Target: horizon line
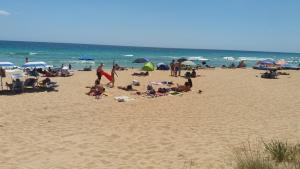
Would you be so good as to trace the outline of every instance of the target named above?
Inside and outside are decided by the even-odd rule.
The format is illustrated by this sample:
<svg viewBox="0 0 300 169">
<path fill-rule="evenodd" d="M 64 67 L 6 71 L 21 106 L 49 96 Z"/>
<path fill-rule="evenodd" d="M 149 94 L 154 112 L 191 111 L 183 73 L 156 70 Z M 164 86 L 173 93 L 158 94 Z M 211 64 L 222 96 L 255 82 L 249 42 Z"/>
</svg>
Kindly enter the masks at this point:
<svg viewBox="0 0 300 169">
<path fill-rule="evenodd" d="M 253 52 L 272 53 L 280 53 L 285 54 L 283 53 L 292 54 L 300 54 L 300 52 L 291 52 L 275 51 L 271 51 L 253 50 L 233 49 L 216 49 L 210 48 L 211 49 L 196 48 L 191 48 L 173 47 L 167 47 L 143 46 L 125 45 L 106 44 L 87 43 L 71 42 L 60 42 L 42 41 L 35 41 L 17 40 L 1 40 L 0 38 L 0 41 L 13 42 L 19 42 L 38 43 L 49 43 L 64 44 L 83 45 L 89 45 L 100 46 L 104 46 L 123 47 L 128 47 L 143 48 L 162 49 L 170 49 L 189 50 L 207 50 L 226 51 L 232 51 L 249 52 Z"/>
</svg>

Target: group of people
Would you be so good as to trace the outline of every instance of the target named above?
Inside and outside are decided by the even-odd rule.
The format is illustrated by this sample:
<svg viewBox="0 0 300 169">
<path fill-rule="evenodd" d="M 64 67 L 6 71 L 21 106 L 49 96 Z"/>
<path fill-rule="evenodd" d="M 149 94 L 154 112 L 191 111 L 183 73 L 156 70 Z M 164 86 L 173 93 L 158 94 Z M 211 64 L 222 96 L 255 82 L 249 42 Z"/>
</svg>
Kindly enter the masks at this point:
<svg viewBox="0 0 300 169">
<path fill-rule="evenodd" d="M 96 71 L 97 78 L 93 86 L 86 88 L 90 88 L 90 91 L 86 94 L 91 96 L 95 96 L 97 99 L 104 95 L 105 89 L 104 85 L 100 83 L 103 76 L 109 80 L 109 83 L 106 85 L 112 88 L 113 88 L 115 84 L 115 76 L 118 76 L 116 72 L 117 69 L 115 63 L 112 67 L 110 74 L 106 72 L 103 69 L 104 65 L 102 62 L 98 67 Z M 182 85 L 177 84 L 177 86 L 175 87 L 163 88 L 158 88 L 157 92 L 151 85 L 148 85 L 146 92 L 143 92 L 149 95 L 153 95 L 166 93 L 171 91 L 178 92 L 186 92 L 190 91 L 193 85 L 192 82 L 191 77 L 197 76 L 196 75 L 196 73 L 194 69 L 190 77 L 187 78 L 187 82 L 186 82 Z M 171 72 L 172 76 L 180 76 L 180 69 L 179 67 L 181 66 L 179 62 L 177 64 L 173 59 L 173 71 Z M 141 94 L 143 93 L 138 91 L 133 88 L 133 84 L 131 84 L 124 87 L 118 87 L 118 90 L 119 89 L 127 91 L 137 91 L 137 94 Z M 149 75 L 149 71 L 144 74 L 137 74 L 140 75 Z"/>
<path fill-rule="evenodd" d="M 101 63 L 96 70 L 97 79 L 95 81 L 94 85 L 91 87 L 87 87 L 91 89 L 90 90 L 87 94 L 87 95 L 94 96 L 98 99 L 103 95 L 105 91 L 105 87 L 101 84 L 101 80 L 104 75 L 109 81 L 109 83 L 107 83 L 107 86 L 111 86 L 109 87 L 113 88 L 115 84 L 115 75 L 118 76 L 116 72 L 117 68 L 119 68 L 120 67 L 116 64 L 114 64 L 111 70 L 110 74 L 106 72 L 103 69 L 104 65 L 105 64 Z"/>
<path fill-rule="evenodd" d="M 172 61 L 170 64 L 171 77 L 172 76 L 176 76 L 174 77 L 181 76 L 181 62 L 173 60 Z"/>
<path fill-rule="evenodd" d="M 118 78 L 117 72 L 116 74 L 116 70 L 117 66 L 114 64 L 111 70 L 110 74 L 106 73 L 103 69 L 104 64 L 102 62 L 98 68 L 97 68 L 96 72 L 97 78 L 99 81 L 100 83 L 102 76 L 105 76 L 109 81 L 110 82 L 106 85 L 110 85 L 112 89 L 114 87 L 115 81 L 115 74 Z"/>
</svg>

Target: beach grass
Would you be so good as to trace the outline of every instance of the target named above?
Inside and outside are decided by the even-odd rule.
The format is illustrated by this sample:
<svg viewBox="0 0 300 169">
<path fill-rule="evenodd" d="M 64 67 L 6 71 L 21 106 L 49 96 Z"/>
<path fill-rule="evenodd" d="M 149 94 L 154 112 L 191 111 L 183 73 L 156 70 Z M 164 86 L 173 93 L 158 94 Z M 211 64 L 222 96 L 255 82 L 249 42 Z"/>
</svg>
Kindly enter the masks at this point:
<svg viewBox="0 0 300 169">
<path fill-rule="evenodd" d="M 244 144 L 241 147 L 234 150 L 233 168 L 236 169 L 300 169 L 300 144 L 292 144 L 279 140 L 272 140 L 268 142 L 260 141 L 256 146 L 252 146 L 250 143 Z"/>
</svg>

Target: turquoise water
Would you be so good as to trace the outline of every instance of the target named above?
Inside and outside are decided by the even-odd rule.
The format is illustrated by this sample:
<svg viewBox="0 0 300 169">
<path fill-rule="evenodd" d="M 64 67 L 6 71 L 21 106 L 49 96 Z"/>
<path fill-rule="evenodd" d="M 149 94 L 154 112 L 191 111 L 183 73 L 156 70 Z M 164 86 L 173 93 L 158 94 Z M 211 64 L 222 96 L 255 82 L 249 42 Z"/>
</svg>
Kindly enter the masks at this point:
<svg viewBox="0 0 300 169">
<path fill-rule="evenodd" d="M 230 62 L 225 60 L 222 58 L 230 56 L 237 59 L 241 57 L 247 60 L 246 62 L 248 66 L 252 66 L 258 60 L 269 58 L 276 59 L 284 59 L 291 62 L 299 63 L 300 57 L 299 53 L 262 52 L 246 51 L 220 50 L 189 49 L 178 49 L 156 48 L 134 47 L 111 46 L 101 45 L 74 44 L 58 43 L 25 42 L 5 41 L 0 41 L 0 62 L 9 61 L 14 63 L 20 67 L 24 62 L 26 57 L 28 57 L 30 61 L 45 61 L 48 65 L 60 66 L 63 64 L 67 64 L 71 63 L 74 68 L 79 69 L 85 66 L 78 58 L 83 55 L 91 56 L 95 58 L 95 63 L 89 63 L 95 67 L 100 63 L 103 62 L 106 67 L 110 67 L 114 61 L 122 66 L 131 67 L 141 67 L 141 65 L 132 63 L 133 60 L 140 57 L 146 57 L 155 63 L 162 62 L 168 63 L 173 59 L 183 57 L 200 56 L 209 59 L 208 64 L 218 66 Z"/>
</svg>

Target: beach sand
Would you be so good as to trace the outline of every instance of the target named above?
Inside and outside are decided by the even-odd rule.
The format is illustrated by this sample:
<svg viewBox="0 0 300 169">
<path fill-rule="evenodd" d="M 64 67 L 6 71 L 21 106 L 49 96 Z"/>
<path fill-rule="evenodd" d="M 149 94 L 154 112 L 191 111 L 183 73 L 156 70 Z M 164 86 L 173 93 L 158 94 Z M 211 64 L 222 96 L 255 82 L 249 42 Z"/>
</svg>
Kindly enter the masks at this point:
<svg viewBox="0 0 300 169">
<path fill-rule="evenodd" d="M 192 162 L 194 168 L 228 168 L 227 164 L 232 148 L 240 145 L 245 142 L 260 139 L 269 139 L 276 138 L 293 142 L 300 141 L 300 71 L 287 71 L 292 74 L 288 76 L 281 76 L 275 80 L 259 78 L 262 71 L 247 69 L 226 70 L 222 69 L 198 71 L 201 76 L 193 80 L 194 87 L 192 91 L 181 96 L 167 96 L 156 98 L 148 98 L 135 95 L 130 92 L 107 88 L 108 96 L 98 100 L 93 97 L 85 95 L 88 90 L 86 86 L 92 85 L 96 78 L 95 72 L 76 72 L 74 76 L 63 78 L 52 78 L 59 83 L 58 92 L 48 92 L 26 93 L 18 95 L 0 95 L 0 169 L 106 169 L 183 169 Z M 134 70 L 118 72 L 119 76 L 116 80 L 116 86 L 125 86 L 135 79 L 139 80 L 142 85 L 136 89 L 144 90 L 149 81 L 171 80 L 182 85 L 186 79 L 182 78 L 169 77 L 169 72 L 154 71 L 149 77 L 134 77 L 130 75 Z M 115 102 L 114 97 L 123 95 L 135 98 L 131 101 L 122 103 Z M 199 95 L 198 90 L 204 91 Z"/>
</svg>

